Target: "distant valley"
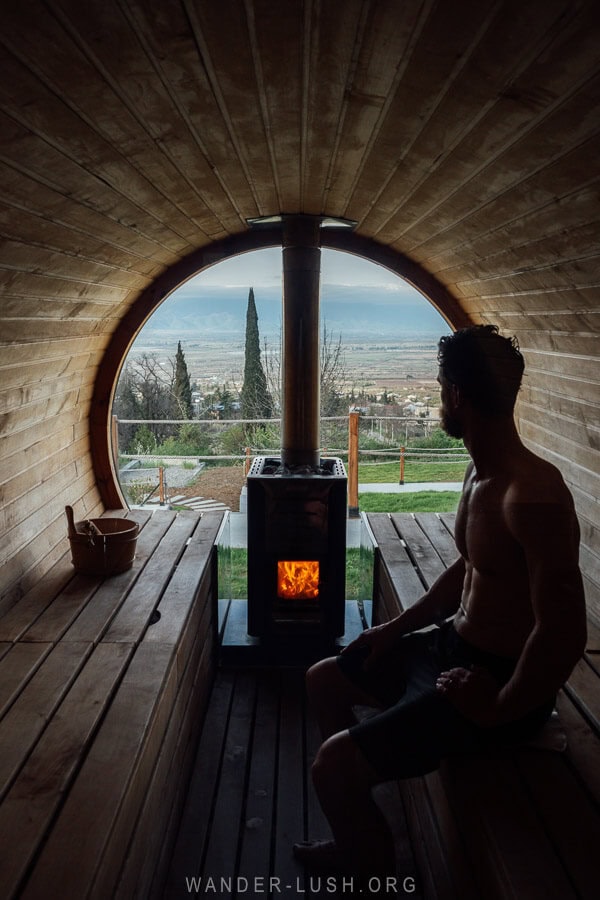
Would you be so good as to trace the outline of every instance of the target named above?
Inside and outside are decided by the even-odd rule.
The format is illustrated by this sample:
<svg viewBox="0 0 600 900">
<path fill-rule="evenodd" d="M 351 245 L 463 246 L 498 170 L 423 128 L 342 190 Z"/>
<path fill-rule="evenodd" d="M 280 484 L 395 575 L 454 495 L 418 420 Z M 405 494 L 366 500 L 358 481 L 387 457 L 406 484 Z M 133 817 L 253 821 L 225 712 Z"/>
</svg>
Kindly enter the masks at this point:
<svg viewBox="0 0 600 900">
<path fill-rule="evenodd" d="M 418 382 L 426 392 L 435 380 L 437 372 L 436 347 L 440 335 L 450 330 L 437 311 L 424 299 L 402 296 L 398 300 L 377 289 L 323 284 L 322 289 L 321 318 L 334 344 L 341 336 L 347 371 L 347 387 L 373 392 L 418 390 Z M 226 383 L 233 389 L 240 389 L 243 371 L 245 327 L 248 288 L 211 287 L 203 289 L 195 296 L 173 296 L 161 305 L 141 331 L 132 349 L 133 354 L 154 353 L 161 358 L 174 357 L 177 342 L 181 340 L 191 378 L 203 389 Z M 260 287 L 254 289 L 261 345 L 270 354 L 278 355 L 281 330 L 281 288 Z"/>
</svg>

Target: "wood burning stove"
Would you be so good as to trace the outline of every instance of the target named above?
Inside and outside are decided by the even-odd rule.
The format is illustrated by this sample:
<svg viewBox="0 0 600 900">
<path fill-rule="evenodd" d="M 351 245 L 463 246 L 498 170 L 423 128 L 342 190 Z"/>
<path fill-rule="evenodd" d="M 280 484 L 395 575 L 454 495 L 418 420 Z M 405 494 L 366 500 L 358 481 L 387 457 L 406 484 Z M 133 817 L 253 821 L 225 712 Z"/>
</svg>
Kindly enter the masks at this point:
<svg viewBox="0 0 600 900">
<path fill-rule="evenodd" d="M 280 458 L 256 457 L 247 478 L 248 523 L 248 634 L 269 640 L 280 638 L 304 640 L 313 638 L 325 644 L 344 634 L 347 479 L 342 461 L 337 458 L 321 459 L 318 468 L 297 466 L 292 469 L 282 464 Z"/>
<path fill-rule="evenodd" d="M 344 633 L 345 603 L 345 564 L 347 481 L 343 464 L 339 458 L 321 459 L 319 448 L 320 400 L 320 366 L 319 333 L 320 229 L 324 222 L 323 217 L 299 214 L 281 217 L 283 270 L 282 339 L 282 458 L 256 457 L 247 478 L 248 547 L 248 634 L 266 639 L 279 638 L 305 639 L 310 636 L 329 642 Z"/>
</svg>

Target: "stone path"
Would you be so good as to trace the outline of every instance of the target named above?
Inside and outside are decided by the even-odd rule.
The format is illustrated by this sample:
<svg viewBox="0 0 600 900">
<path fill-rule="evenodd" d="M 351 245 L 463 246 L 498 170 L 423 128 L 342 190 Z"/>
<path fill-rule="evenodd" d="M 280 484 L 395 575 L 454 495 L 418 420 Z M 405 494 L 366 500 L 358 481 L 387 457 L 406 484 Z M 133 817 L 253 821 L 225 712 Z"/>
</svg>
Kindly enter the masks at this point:
<svg viewBox="0 0 600 900">
<path fill-rule="evenodd" d="M 213 499 L 200 497 L 186 497 L 183 495 L 174 494 L 176 495 L 169 495 L 168 506 L 196 510 L 225 510 L 230 508 L 219 501 Z M 146 505 L 149 506 L 159 506 L 159 498 L 151 498 Z"/>
<path fill-rule="evenodd" d="M 222 502 L 200 496 L 186 497 L 182 494 L 173 493 L 173 491 L 183 488 L 192 483 L 204 468 L 206 464 L 202 463 L 191 469 L 180 466 L 165 466 L 164 471 L 168 500 L 164 507 L 178 507 L 195 510 L 226 510 L 230 508 Z M 159 467 L 139 467 L 120 472 L 121 482 L 125 488 L 136 483 L 158 484 L 159 476 Z M 142 505 L 153 509 L 160 506 L 160 500 L 156 493 Z M 141 507 L 137 504 L 131 504 L 137 508 Z"/>
</svg>

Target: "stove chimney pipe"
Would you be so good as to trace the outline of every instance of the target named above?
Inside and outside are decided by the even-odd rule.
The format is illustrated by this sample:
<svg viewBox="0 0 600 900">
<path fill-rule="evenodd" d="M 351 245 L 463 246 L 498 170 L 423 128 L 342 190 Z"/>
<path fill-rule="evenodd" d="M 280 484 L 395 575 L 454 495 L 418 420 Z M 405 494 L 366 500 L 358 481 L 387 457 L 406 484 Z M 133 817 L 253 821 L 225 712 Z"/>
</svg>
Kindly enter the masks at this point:
<svg viewBox="0 0 600 900">
<path fill-rule="evenodd" d="M 288 468 L 301 467 L 319 468 L 320 462 L 320 271 L 320 229 L 322 217 L 299 214 L 282 216 L 283 272 L 282 405 L 282 464 Z"/>
</svg>

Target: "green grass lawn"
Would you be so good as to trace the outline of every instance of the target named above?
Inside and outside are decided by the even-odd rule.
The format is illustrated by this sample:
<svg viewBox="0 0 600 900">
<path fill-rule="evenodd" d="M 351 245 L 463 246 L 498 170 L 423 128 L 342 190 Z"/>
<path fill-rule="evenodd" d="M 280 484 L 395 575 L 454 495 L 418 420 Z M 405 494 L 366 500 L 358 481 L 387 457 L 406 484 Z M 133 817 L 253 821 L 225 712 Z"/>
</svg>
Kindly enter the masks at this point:
<svg viewBox="0 0 600 900">
<path fill-rule="evenodd" d="M 404 476 L 404 483 L 437 482 L 463 482 L 467 462 L 425 462 L 413 461 L 409 458 L 405 463 Z M 398 462 L 377 464 L 359 463 L 358 478 L 359 483 L 399 483 L 400 467 Z"/>
<path fill-rule="evenodd" d="M 231 599 L 247 599 L 247 550 L 243 548 L 219 548 L 219 574 L 218 578 L 219 588 L 219 596 Z"/>
<path fill-rule="evenodd" d="M 398 494 L 382 493 L 359 493 L 359 511 L 365 512 L 455 512 L 461 495 L 460 492 L 444 491 L 418 491 L 420 492 Z"/>
</svg>

